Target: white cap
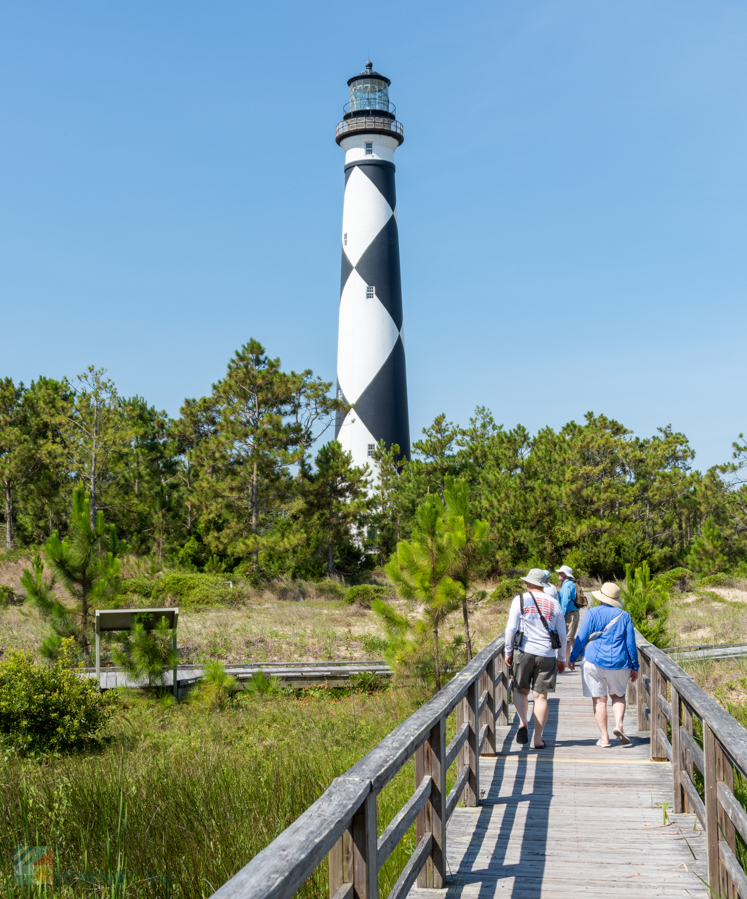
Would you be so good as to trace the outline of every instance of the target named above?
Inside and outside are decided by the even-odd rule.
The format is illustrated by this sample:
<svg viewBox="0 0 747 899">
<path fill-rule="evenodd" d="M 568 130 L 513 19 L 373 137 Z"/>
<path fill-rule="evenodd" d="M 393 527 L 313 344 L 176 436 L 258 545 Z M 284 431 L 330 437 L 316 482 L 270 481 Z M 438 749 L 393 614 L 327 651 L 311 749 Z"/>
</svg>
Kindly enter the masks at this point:
<svg viewBox="0 0 747 899">
<path fill-rule="evenodd" d="M 566 565 L 562 565 L 559 569 L 556 569 L 556 572 L 565 574 L 568 578 L 573 579 L 574 577 L 572 568 Z"/>
</svg>

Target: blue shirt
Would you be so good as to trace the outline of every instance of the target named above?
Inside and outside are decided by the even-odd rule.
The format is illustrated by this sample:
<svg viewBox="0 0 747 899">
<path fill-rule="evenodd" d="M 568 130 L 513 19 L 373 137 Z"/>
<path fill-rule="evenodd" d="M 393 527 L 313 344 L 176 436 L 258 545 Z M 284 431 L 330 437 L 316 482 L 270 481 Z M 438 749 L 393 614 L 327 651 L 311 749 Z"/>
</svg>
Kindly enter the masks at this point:
<svg viewBox="0 0 747 899">
<path fill-rule="evenodd" d="M 605 603 L 589 610 L 584 618 L 573 646 L 569 661 L 574 663 L 585 647 L 585 660 L 602 668 L 614 670 L 629 668 L 635 671 L 639 668 L 633 623 L 630 614 Z M 586 645 L 590 635 L 604 628 L 619 615 L 622 616 L 598 638 Z"/>
<path fill-rule="evenodd" d="M 565 578 L 562 582 L 559 588 L 559 602 L 564 615 L 577 610 L 575 602 L 577 593 L 575 581 L 570 578 Z"/>
</svg>

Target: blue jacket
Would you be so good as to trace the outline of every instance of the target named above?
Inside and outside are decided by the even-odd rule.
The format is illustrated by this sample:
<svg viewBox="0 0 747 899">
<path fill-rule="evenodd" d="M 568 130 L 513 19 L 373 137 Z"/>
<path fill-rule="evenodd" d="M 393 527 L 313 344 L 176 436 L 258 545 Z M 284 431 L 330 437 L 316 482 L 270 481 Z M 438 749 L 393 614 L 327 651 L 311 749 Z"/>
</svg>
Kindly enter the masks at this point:
<svg viewBox="0 0 747 899">
<path fill-rule="evenodd" d="M 564 615 L 577 610 L 575 602 L 577 593 L 575 581 L 570 578 L 565 578 L 559 588 L 559 600 L 562 611 Z"/>
<path fill-rule="evenodd" d="M 574 663 L 585 647 L 585 660 L 602 668 L 615 670 L 629 668 L 635 671 L 639 668 L 633 623 L 630 614 L 605 603 L 589 610 L 584 618 L 573 646 L 569 661 Z M 587 644 L 590 634 L 601 630 L 622 612 L 622 616 L 597 639 Z"/>
</svg>

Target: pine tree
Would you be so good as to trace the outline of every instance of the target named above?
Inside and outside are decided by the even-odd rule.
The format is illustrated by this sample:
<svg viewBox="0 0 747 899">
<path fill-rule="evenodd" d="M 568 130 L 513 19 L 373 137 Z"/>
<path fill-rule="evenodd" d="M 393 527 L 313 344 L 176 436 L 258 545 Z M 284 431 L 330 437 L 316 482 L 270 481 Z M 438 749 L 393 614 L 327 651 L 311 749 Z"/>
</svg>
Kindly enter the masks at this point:
<svg viewBox="0 0 747 899">
<path fill-rule="evenodd" d="M 688 565 L 695 572 L 702 575 L 709 575 L 717 573 L 725 568 L 728 559 L 722 551 L 723 541 L 723 534 L 712 517 L 708 517 L 703 523 L 701 530 L 701 536 L 694 540 L 688 559 Z"/>
<path fill-rule="evenodd" d="M 447 534 L 443 518 L 443 509 L 439 501 L 430 500 L 418 508 L 412 540 L 399 542 L 395 553 L 385 569 L 388 576 L 397 589 L 398 594 L 423 606 L 424 618 L 428 623 L 432 642 L 436 691 L 440 690 L 442 683 L 442 664 L 439 639 L 439 630 L 449 614 L 459 608 L 463 597 L 463 586 L 451 577 L 463 544 L 456 533 Z"/>
<path fill-rule="evenodd" d="M 173 634 L 165 617 L 146 613 L 135 617 L 131 629 L 126 635 L 120 647 L 115 647 L 112 654 L 115 664 L 122 666 L 125 672 L 139 684 L 146 680 L 149 689 L 164 685 L 166 672 L 176 666 L 178 660 L 177 653 L 173 646 Z"/>
<path fill-rule="evenodd" d="M 74 622 L 74 633 L 82 652 L 87 653 L 89 649 L 94 608 L 101 607 L 118 592 L 120 585 L 120 555 L 127 549 L 118 541 L 114 525 L 105 525 L 103 511 L 98 511 L 93 528 L 90 521 L 90 501 L 83 486 L 79 485 L 73 490 L 71 514 L 68 523 L 68 535 L 62 540 L 55 530 L 44 546 L 45 559 L 55 578 L 60 581 L 76 605 L 76 611 L 70 616 Z M 39 570 L 35 568 L 34 572 L 24 571 L 25 585 L 31 599 L 41 610 L 54 619 L 56 612 L 51 602 L 51 585 L 44 586 Z M 50 651 L 54 651 L 57 642 L 53 637 L 48 644 Z"/>
<path fill-rule="evenodd" d="M 622 591 L 623 607 L 631 616 L 634 625 L 646 640 L 659 647 L 666 646 L 668 641 L 666 629 L 669 611 L 669 598 L 666 588 L 651 581 L 649 565 L 645 562 L 634 570 L 632 565 L 626 565 L 625 587 Z"/>
<path fill-rule="evenodd" d="M 462 586 L 462 613 L 467 660 L 471 661 L 473 655 L 469 621 L 469 604 L 479 602 L 487 595 L 485 590 L 476 589 L 474 585 L 475 576 L 486 562 L 490 547 L 489 524 L 485 521 L 479 520 L 471 513 L 469 487 L 465 479 L 447 479 L 444 494 L 445 511 L 444 515 L 445 531 L 454 548 L 459 547 L 453 570 L 453 578 Z"/>
<path fill-rule="evenodd" d="M 344 546 L 350 548 L 356 536 L 355 530 L 360 529 L 367 504 L 368 466 L 356 467 L 352 465 L 352 455 L 344 450 L 339 442 L 331 441 L 320 448 L 315 459 L 316 470 L 310 478 L 304 494 L 308 509 L 323 534 L 326 545 L 327 573 L 331 575 L 336 571 L 335 555 Z"/>
</svg>

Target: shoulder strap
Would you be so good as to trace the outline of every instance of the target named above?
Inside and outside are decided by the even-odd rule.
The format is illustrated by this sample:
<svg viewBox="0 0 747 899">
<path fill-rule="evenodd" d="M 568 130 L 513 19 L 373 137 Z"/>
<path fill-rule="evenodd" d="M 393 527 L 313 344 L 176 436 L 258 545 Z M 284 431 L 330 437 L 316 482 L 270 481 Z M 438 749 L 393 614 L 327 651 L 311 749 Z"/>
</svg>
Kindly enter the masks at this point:
<svg viewBox="0 0 747 899">
<path fill-rule="evenodd" d="M 549 633 L 549 626 L 542 613 L 537 603 L 533 593 L 529 591 L 530 596 L 540 617 L 540 619 L 545 629 Z"/>
<path fill-rule="evenodd" d="M 587 643 L 597 639 L 602 636 L 604 632 L 619 620 L 624 614 L 624 610 L 614 618 L 602 629 L 591 634 L 588 639 Z"/>
</svg>

